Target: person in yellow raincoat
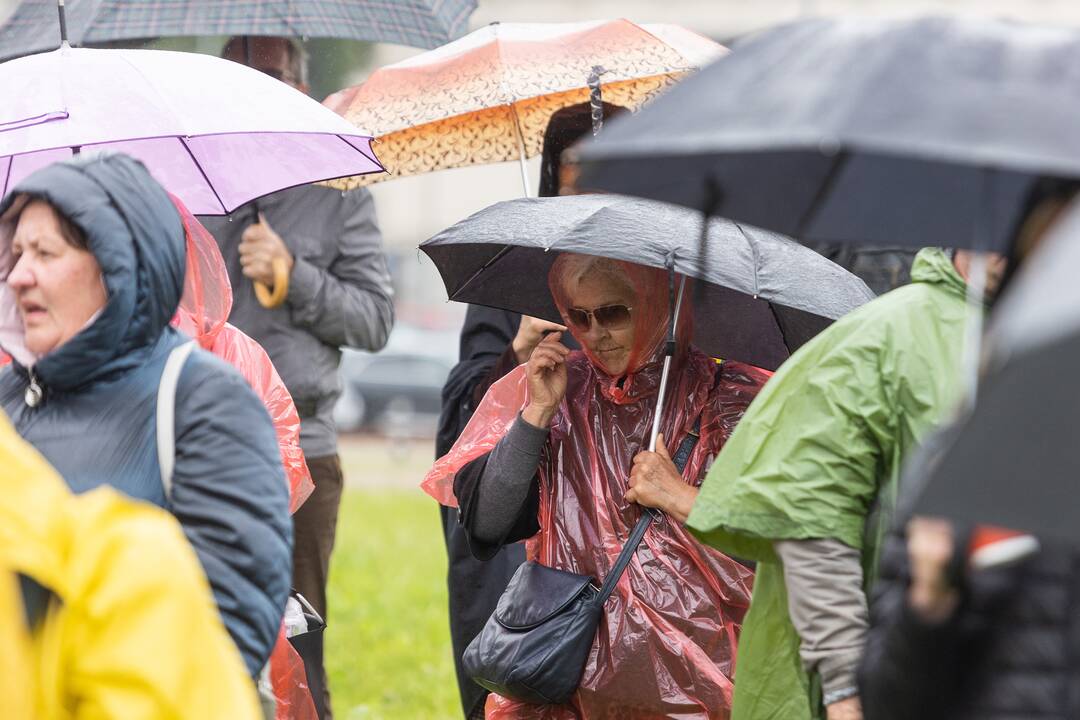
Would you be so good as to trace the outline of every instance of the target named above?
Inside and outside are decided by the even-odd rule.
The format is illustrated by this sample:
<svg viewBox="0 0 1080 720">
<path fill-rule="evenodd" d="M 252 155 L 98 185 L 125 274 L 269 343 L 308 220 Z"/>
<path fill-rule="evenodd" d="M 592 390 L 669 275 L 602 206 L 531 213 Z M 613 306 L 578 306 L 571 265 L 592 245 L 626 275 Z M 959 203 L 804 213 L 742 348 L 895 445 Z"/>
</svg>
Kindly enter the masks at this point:
<svg viewBox="0 0 1080 720">
<path fill-rule="evenodd" d="M 166 511 L 127 498 L 105 486 L 76 497 L 34 449 L 19 438 L 6 417 L 0 414 L 0 624 L 0 715 L 6 720 L 95 720 L 99 719 L 148 720 L 255 720 L 262 717 L 253 686 L 238 651 L 223 626 L 201 566 L 176 521 Z"/>
</svg>

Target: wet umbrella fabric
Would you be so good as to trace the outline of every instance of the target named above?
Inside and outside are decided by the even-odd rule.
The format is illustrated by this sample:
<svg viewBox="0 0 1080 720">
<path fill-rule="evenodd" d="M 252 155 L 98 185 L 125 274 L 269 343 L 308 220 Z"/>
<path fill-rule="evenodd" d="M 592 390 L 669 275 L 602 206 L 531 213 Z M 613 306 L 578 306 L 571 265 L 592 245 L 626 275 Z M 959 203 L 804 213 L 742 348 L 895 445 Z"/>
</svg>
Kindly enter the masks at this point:
<svg viewBox="0 0 1080 720">
<path fill-rule="evenodd" d="M 0 196 L 36 169 L 81 152 L 119 151 L 140 159 L 154 176 L 195 214 L 226 214 L 251 199 L 292 186 L 382 169 L 371 148 L 371 136 L 289 86 L 246 66 L 206 55 L 165 51 L 64 48 L 0 64 Z"/>
<path fill-rule="evenodd" d="M 261 35 L 298 38 L 328 37 L 391 43 L 431 49 L 455 39 L 467 29 L 468 18 L 476 7 L 476 0 L 249 0 L 225 2 L 214 0 L 66 0 L 69 40 L 76 45 L 171 36 Z M 24 0 L 0 30 L 0 60 L 55 49 L 60 45 L 56 0 Z"/>
<path fill-rule="evenodd" d="M 918 514 L 947 517 L 968 526 L 983 523 L 1025 531 L 1047 538 L 1080 543 L 1080 526 L 1071 510 L 1077 503 L 1080 456 L 1076 449 L 1075 428 L 1080 426 L 1080 395 L 1073 386 L 1080 360 L 1080 285 L 1076 281 L 1076 268 L 1080 266 L 1080 207 L 1074 202 L 1065 218 L 1028 261 L 995 309 L 986 344 L 986 370 L 977 404 L 942 441 L 945 446 L 931 459 L 929 475 L 912 480 L 927 483 L 915 507 Z"/>
<path fill-rule="evenodd" d="M 920 247 L 930 245 L 1005 250 L 1035 176 L 1080 177 L 1080 97 L 1072 91 L 1080 61 L 1080 32 L 993 20 L 931 18 L 890 20 L 844 18 L 800 21 L 761 34 L 685 81 L 634 117 L 612 122 L 600 139 L 581 150 L 582 175 L 578 186 L 665 200 L 790 235 L 806 242 Z"/>
<path fill-rule="evenodd" d="M 788 355 L 834 320 L 874 297 L 861 280 L 790 239 L 720 219 L 711 220 L 705 253 L 701 249 L 701 214 L 666 204 L 609 195 L 584 195 L 511 200 L 488 207 L 423 243 L 420 248 L 436 263 L 451 300 L 491 306 L 563 323 L 548 287 L 548 271 L 560 251 L 592 254 L 664 269 L 672 264 L 677 273 L 702 280 L 692 291 L 695 308 L 694 343 L 706 353 L 772 370 L 779 366 Z"/>
</svg>

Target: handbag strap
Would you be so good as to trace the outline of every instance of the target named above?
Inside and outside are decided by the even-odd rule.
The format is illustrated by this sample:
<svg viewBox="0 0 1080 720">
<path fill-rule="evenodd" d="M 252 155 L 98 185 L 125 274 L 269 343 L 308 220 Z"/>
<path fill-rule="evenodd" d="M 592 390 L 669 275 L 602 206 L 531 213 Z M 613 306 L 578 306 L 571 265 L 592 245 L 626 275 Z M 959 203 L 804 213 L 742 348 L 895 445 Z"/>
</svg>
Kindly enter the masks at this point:
<svg viewBox="0 0 1080 720">
<path fill-rule="evenodd" d="M 616 585 L 632 558 L 646 531 L 653 520 L 660 517 L 660 511 L 650 508 L 643 508 L 643 513 L 630 534 L 611 570 L 606 577 L 597 597 L 597 605 L 603 605 L 614 590 Z M 700 432 L 700 417 L 677 449 L 672 459 L 679 472 L 683 471 L 698 441 Z"/>
</svg>

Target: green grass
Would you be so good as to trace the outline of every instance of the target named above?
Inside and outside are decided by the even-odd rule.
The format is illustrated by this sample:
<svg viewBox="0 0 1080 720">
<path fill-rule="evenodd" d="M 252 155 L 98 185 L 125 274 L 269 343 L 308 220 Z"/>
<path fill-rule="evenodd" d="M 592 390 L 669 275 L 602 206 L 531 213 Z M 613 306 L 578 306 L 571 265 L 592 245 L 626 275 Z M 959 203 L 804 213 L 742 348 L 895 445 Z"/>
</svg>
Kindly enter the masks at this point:
<svg viewBox="0 0 1080 720">
<path fill-rule="evenodd" d="M 447 617 L 446 556 L 436 504 L 417 489 L 346 489 L 342 503 L 328 589 L 329 618 L 326 640 L 326 658 L 336 720 L 455 718 L 461 714 L 453 672 Z"/>
</svg>

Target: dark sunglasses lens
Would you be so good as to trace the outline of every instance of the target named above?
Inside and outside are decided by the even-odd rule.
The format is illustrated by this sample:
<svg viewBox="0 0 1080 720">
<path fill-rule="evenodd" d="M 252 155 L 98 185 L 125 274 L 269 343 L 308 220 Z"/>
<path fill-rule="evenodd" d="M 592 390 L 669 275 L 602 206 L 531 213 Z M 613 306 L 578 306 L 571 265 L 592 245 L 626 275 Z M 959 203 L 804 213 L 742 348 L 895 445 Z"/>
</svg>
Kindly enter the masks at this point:
<svg viewBox="0 0 1080 720">
<path fill-rule="evenodd" d="M 567 316 L 569 323 L 580 329 L 587 330 L 590 324 L 589 316 L 586 312 L 579 309 L 571 308 L 567 310 Z"/>
<path fill-rule="evenodd" d="M 614 305 L 599 308 L 593 311 L 593 315 L 601 326 L 608 329 L 619 329 L 630 324 L 631 316 L 629 308 L 624 305 Z"/>
</svg>

